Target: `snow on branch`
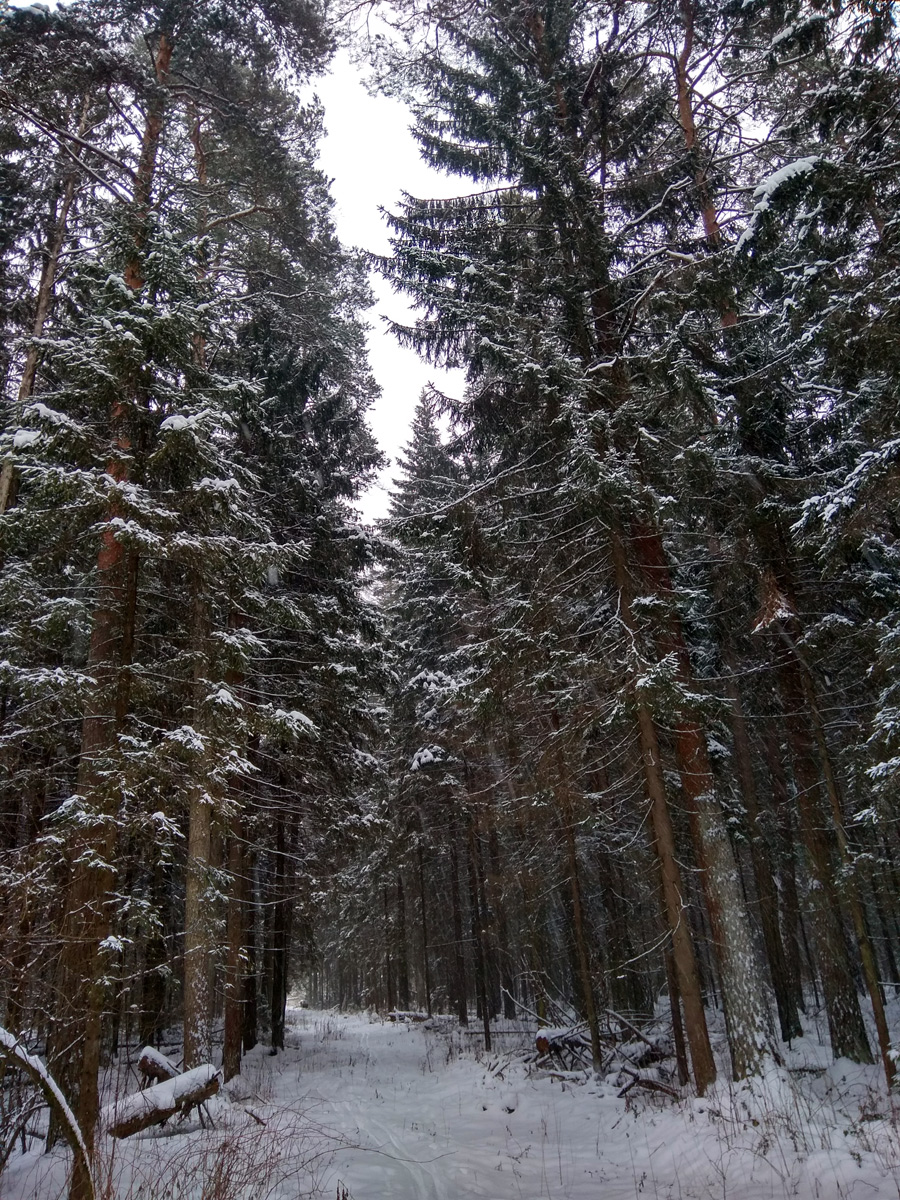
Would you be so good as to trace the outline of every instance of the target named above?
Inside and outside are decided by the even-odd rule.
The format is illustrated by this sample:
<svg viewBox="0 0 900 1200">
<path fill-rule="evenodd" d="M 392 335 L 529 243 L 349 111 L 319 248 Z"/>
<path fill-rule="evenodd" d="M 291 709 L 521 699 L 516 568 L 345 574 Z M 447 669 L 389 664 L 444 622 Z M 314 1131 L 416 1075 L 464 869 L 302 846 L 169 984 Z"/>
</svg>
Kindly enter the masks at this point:
<svg viewBox="0 0 900 1200">
<path fill-rule="evenodd" d="M 86 1200 L 94 1200 L 95 1189 L 87 1147 L 80 1128 L 64 1096 L 42 1061 L 28 1052 L 15 1035 L 0 1026 L 0 1055 L 24 1072 L 41 1091 L 57 1119 L 65 1137 L 71 1146 L 75 1157 L 81 1161 L 87 1188 Z"/>
<path fill-rule="evenodd" d="M 209 1064 L 205 1064 L 138 1092 L 125 1096 L 103 1109 L 101 1119 L 103 1127 L 115 1138 L 126 1138 L 154 1125 L 161 1124 L 177 1113 L 183 1118 L 194 1108 L 218 1093 L 221 1077 L 220 1070 Z"/>
</svg>

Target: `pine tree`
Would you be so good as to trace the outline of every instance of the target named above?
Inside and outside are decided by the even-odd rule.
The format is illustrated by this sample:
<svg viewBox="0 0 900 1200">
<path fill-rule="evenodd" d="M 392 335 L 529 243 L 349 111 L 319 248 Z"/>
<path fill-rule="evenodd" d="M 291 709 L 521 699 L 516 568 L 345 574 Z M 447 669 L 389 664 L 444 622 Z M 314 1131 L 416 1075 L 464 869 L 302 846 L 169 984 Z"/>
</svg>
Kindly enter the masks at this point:
<svg viewBox="0 0 900 1200">
<path fill-rule="evenodd" d="M 34 813 L 52 813 L 52 833 L 26 850 L 40 855 L 43 877 L 68 900 L 49 914 L 60 962 L 41 950 L 41 989 L 54 977 L 57 1000 L 49 1035 L 54 1068 L 73 1099 L 89 1141 L 96 1121 L 96 1080 L 107 1014 L 128 1011 L 125 962 L 148 968 L 140 998 L 149 1031 L 161 1017 L 161 931 L 170 932 L 185 896 L 185 1055 L 194 1062 L 209 1054 L 210 976 L 219 957 L 219 918 L 229 909 L 230 1055 L 234 1066 L 235 993 L 248 932 L 241 862 L 233 862 L 231 901 L 224 893 L 218 846 L 256 839 L 250 869 L 271 898 L 271 1024 L 277 1045 L 287 989 L 292 888 L 286 865 L 295 861 L 299 815 L 313 808 L 327 830 L 340 799 L 359 778 L 358 748 L 371 724 L 366 678 L 376 667 L 373 621 L 358 589 L 371 552 L 351 507 L 363 481 L 379 460 L 363 416 L 374 391 L 357 314 L 368 300 L 362 268 L 334 239 L 326 181 L 314 166 L 322 113 L 299 105 L 284 81 L 319 64 L 329 43 L 318 13 L 306 6 L 110 11 L 99 4 L 66 13 L 77 29 L 93 17 L 98 59 L 120 70 L 83 146 L 82 193 L 63 236 L 87 244 L 35 339 L 33 397 L 19 399 L 6 434 L 20 480 L 16 503 L 5 515 L 4 605 L 7 611 L 7 758 L 13 787 L 31 770 Z M 275 793 L 272 843 L 245 810 Z M 31 117 L 52 94 L 32 78 Z M 300 753 L 308 764 L 300 786 L 285 787 Z M 59 80 L 59 61 L 46 58 L 45 83 Z M 54 715 L 70 733 L 63 744 L 50 733 Z M 144 130 L 138 146 L 123 130 L 126 122 Z M 36 929 L 18 930 L 25 956 Z M 160 874 L 174 884 L 174 905 L 160 886 Z M 32 739 L 45 722 L 47 751 Z"/>
<path fill-rule="evenodd" d="M 488 184 L 497 178 L 514 179 L 514 186 L 451 202 L 410 204 L 398 222 L 397 256 L 391 271 L 436 318 L 422 320 L 409 337 L 442 356 L 464 355 L 470 367 L 472 408 L 460 415 L 502 449 L 508 463 L 523 460 L 529 452 L 545 462 L 563 462 L 540 480 L 543 487 L 572 488 L 572 459 L 581 454 L 612 506 L 604 511 L 596 492 L 577 516 L 613 525 L 613 547 L 621 562 L 616 582 L 622 594 L 633 556 L 637 596 L 655 597 L 663 616 L 653 653 L 672 668 L 678 716 L 673 744 L 689 809 L 732 1026 L 733 1067 L 738 1076 L 757 1070 L 767 1044 L 765 1003 L 743 956 L 754 953 L 701 724 L 691 711 L 692 669 L 656 523 L 654 497 L 642 478 L 630 444 L 640 425 L 640 339 L 618 315 L 640 301 L 647 288 L 641 269 L 627 273 L 640 254 L 615 235 L 614 206 L 644 202 L 630 181 L 634 161 L 665 96 L 655 81 L 618 92 L 615 112 L 593 112 L 593 91 L 602 69 L 584 58 L 580 12 L 531 8 L 510 18 L 490 12 L 479 26 L 443 31 L 442 51 L 427 59 L 425 82 L 433 106 L 422 118 L 421 139 L 432 159 Z M 628 67 L 614 33 L 602 61 L 604 90 Z M 703 1062 L 702 1012 L 695 1007 L 693 1023 L 701 1089 L 713 1068 L 708 1052 Z M 648 780 L 659 767 L 650 742 L 643 753 Z M 683 987 L 690 990 L 693 975 L 686 952 L 682 960 Z M 680 922 L 676 887 L 669 910 L 673 930 Z M 499 296 L 512 294 L 515 306 L 500 313 Z M 434 105 L 447 117 L 430 115 Z M 512 433 L 504 439 L 501 421 Z"/>
</svg>

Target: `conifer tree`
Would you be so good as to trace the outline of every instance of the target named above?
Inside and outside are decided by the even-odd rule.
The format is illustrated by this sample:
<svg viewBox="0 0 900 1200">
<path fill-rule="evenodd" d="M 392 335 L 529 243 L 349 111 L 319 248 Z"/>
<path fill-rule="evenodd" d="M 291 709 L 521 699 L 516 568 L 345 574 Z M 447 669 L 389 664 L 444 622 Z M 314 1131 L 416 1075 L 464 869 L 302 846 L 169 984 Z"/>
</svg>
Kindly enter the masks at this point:
<svg viewBox="0 0 900 1200">
<path fill-rule="evenodd" d="M 510 462 L 529 451 L 546 461 L 572 443 L 595 457 L 597 474 L 604 477 L 603 456 L 623 453 L 637 398 L 631 374 L 620 357 L 625 342 L 616 316 L 639 281 L 613 286 L 614 273 L 627 266 L 629 245 L 620 246 L 604 227 L 614 171 L 621 171 L 626 190 L 630 161 L 660 100 L 659 90 L 635 88 L 620 97 L 614 156 L 604 138 L 595 141 L 588 84 L 593 66 L 580 58 L 580 13 L 531 9 L 508 17 L 490 12 L 476 29 L 446 28 L 440 54 L 436 50 L 424 65 L 424 85 L 445 116 L 423 115 L 420 136 L 430 157 L 481 182 L 513 178 L 515 185 L 457 201 L 410 205 L 397 223 L 399 235 L 392 274 L 433 314 L 408 335 L 437 355 L 466 357 L 472 378 L 472 408 L 464 414 L 481 436 L 491 436 Z M 674 745 L 693 818 L 693 826 L 734 1033 L 734 1068 L 738 1076 L 757 1069 L 766 1044 L 766 1007 L 743 957 L 753 951 L 748 929 L 702 733 L 695 716 L 683 714 Z M 638 590 L 657 594 L 668 609 L 671 592 L 659 537 L 639 507 L 619 494 L 612 541 L 631 545 L 643 577 Z M 675 687 L 690 690 L 691 669 L 677 614 L 670 608 L 657 649 L 664 662 L 676 664 Z M 597 152 L 603 159 L 604 188 L 591 177 Z M 512 294 L 515 306 L 500 317 L 499 297 Z M 647 770 L 655 770 L 650 745 L 644 753 Z M 617 584 L 623 589 L 628 563 L 623 560 Z M 678 926 L 678 902 L 673 893 L 672 924 Z M 705 1080 L 712 1068 L 708 1053 L 700 1075 Z M 686 957 L 683 963 L 684 987 L 692 976 Z M 499 429 L 518 426 L 506 440 Z M 606 357 L 613 370 L 603 375 Z"/>
<path fill-rule="evenodd" d="M 6 993 L 20 1027 L 25 1012 L 43 1009 L 52 1063 L 91 1141 L 97 1113 L 97 1076 L 104 1039 L 129 1009 L 126 964 L 147 972 L 137 994 L 150 1033 L 161 1016 L 162 932 L 171 936 L 183 903 L 185 1054 L 193 1062 L 207 1057 L 214 998 L 206 990 L 220 959 L 219 919 L 229 911 L 230 1057 L 235 1066 L 234 1025 L 251 996 L 239 982 L 256 900 L 267 901 L 272 1042 L 280 1041 L 287 981 L 298 821 L 334 822 L 334 807 L 360 777 L 359 747 L 372 723 L 366 679 L 375 668 L 374 624 L 358 587 L 371 550 L 351 508 L 363 481 L 380 460 L 364 421 L 373 390 L 358 313 L 368 300 L 362 266 L 338 245 L 328 214 L 327 183 L 314 164 L 322 112 L 300 105 L 285 83 L 319 66 L 330 43 L 320 12 L 305 4 L 121 9 L 87 3 L 45 20 L 61 47 L 88 46 L 100 66 L 79 91 L 61 71 L 62 51 L 37 59 L 41 74 L 7 77 L 9 106 L 61 149 L 64 218 L 52 227 L 44 264 L 82 247 L 63 280 L 46 271 L 37 282 L 37 320 L 20 358 L 7 357 L 33 377 L 23 392 L 11 377 L 6 443 L 18 487 L 4 517 L 4 572 L 7 796 L 28 784 L 28 828 L 19 850 L 38 858 L 39 875 L 65 901 L 50 908 L 47 929 L 19 926 L 16 953 L 29 984 Z M 254 839 L 251 865 L 230 859 L 232 900 L 223 895 L 219 847 L 226 837 L 232 849 Z M 68 115 L 90 111 L 82 137 L 50 110 L 64 84 Z M 274 794 L 273 840 L 249 813 Z M 22 44 L 25 15 L 4 23 L 5 54 Z M 240 890 L 246 868 L 267 895 Z M 239 1021 L 245 1046 L 255 1038 L 255 1022 Z M 47 814 L 51 832 L 35 841 L 38 821 Z M 301 753 L 307 769 L 286 787 Z"/>
</svg>

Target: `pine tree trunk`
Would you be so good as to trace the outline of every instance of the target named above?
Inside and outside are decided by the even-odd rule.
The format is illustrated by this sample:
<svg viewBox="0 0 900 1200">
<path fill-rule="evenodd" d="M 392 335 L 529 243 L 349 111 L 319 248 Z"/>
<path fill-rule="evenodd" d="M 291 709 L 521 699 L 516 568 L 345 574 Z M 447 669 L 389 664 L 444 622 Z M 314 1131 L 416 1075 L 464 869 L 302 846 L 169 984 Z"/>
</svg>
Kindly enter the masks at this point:
<svg viewBox="0 0 900 1200">
<path fill-rule="evenodd" d="M 60 935 L 62 944 L 57 969 L 57 1006 L 49 1040 L 50 1057 L 57 1080 L 71 1101 L 86 1143 L 91 1149 L 99 1111 L 98 1081 L 101 1053 L 102 1017 L 105 999 L 101 945 L 111 931 L 117 833 L 115 814 L 118 797 L 109 782 L 110 757 L 115 753 L 121 683 L 122 619 L 135 602 L 130 591 L 137 588 L 136 574 L 126 575 L 122 548 L 108 529 L 103 532 L 97 566 L 98 594 L 86 667 L 96 682 L 85 706 L 77 784 L 78 795 L 84 798 L 90 818 L 76 834 L 69 858 L 73 865 Z M 71 1200 L 80 1200 L 87 1183 L 75 1174 L 70 1192 Z M 50 1141 L 56 1133 L 51 1125 Z"/>
<path fill-rule="evenodd" d="M 860 954 L 864 976 L 872 1007 L 877 1037 L 888 1090 L 892 1087 L 896 1072 L 877 964 L 867 926 L 854 859 L 847 841 L 844 822 L 843 806 L 817 702 L 813 681 L 804 663 L 799 661 L 806 699 L 821 763 L 835 831 L 845 890 Z M 785 635 L 788 646 L 799 660 L 795 647 Z"/>
<path fill-rule="evenodd" d="M 207 916 L 211 901 L 208 894 L 211 836 L 212 806 L 205 788 L 196 785 L 191 795 L 185 887 L 184 986 L 184 1054 L 185 1070 L 210 1062 L 211 1044 L 209 980 L 210 939 Z"/>
<path fill-rule="evenodd" d="M 398 985 L 398 1005 L 401 1010 L 406 1011 L 410 1010 L 410 990 L 409 967 L 406 922 L 406 913 L 405 894 L 402 873 L 398 869 L 396 887 L 397 925 L 397 963 Z"/>
<path fill-rule="evenodd" d="M 794 818 L 794 807 L 791 801 L 779 745 L 770 719 L 763 722 L 763 751 L 767 770 L 771 784 L 779 838 L 779 877 L 782 903 L 781 914 L 782 943 L 784 947 L 786 977 L 794 1003 L 799 1011 L 806 1012 L 802 981 L 802 965 L 799 934 L 800 920 L 800 904 L 797 890 Z"/>
<path fill-rule="evenodd" d="M 243 838 L 242 822 L 239 815 L 232 816 L 228 853 L 228 871 L 230 879 L 226 929 L 227 951 L 225 978 L 223 1062 L 224 1082 L 240 1074 L 243 1025 L 244 994 L 242 985 L 244 965 L 243 961 L 245 917 L 244 912 L 245 902 Z"/>
<path fill-rule="evenodd" d="M 426 1011 L 428 1016 L 432 1017 L 431 985 L 429 963 L 429 947 L 425 877 L 422 846 L 420 841 L 417 847 L 421 915 L 422 939 L 423 978 L 426 1002 Z"/>
<path fill-rule="evenodd" d="M 496 912 L 491 902 L 489 887 L 489 871 L 486 863 L 485 838 L 479 834 L 474 843 L 477 855 L 476 868 L 476 878 L 478 889 L 478 903 L 481 919 L 482 939 L 484 958 L 486 992 L 489 1002 L 489 1011 L 492 1021 L 498 1017 L 500 1010 L 500 988 L 498 962 L 498 948 L 496 928 Z M 479 828 L 491 814 L 484 805 L 479 816 Z"/>
<path fill-rule="evenodd" d="M 762 972 L 756 955 L 734 855 L 719 802 L 703 730 L 695 719 L 685 713 L 674 724 L 674 741 L 680 776 L 706 903 L 723 994 L 734 1079 L 760 1073 L 771 1052 L 768 1011 L 761 983 Z M 681 684 L 686 690 L 694 690 L 690 660 L 677 612 L 673 607 L 674 593 L 659 531 L 648 525 L 634 527 L 632 539 L 635 555 L 654 593 L 670 607 L 657 629 L 657 641 L 661 657 L 674 656 Z"/>
<path fill-rule="evenodd" d="M 66 1015 L 58 1016 L 50 1043 L 59 1062 L 55 1067 L 70 1095 L 77 1094 L 76 1116 L 87 1144 L 92 1150 L 99 1108 L 98 1083 L 103 995 L 100 966 L 101 944 L 110 929 L 108 906 L 114 880 L 112 863 L 115 840 L 114 806 L 116 799 L 105 774 L 116 743 L 116 715 L 120 707 L 119 671 L 128 611 L 132 601 L 127 593 L 125 551 L 108 526 L 102 533 L 96 568 L 98 594 L 85 670 L 97 682 L 85 705 L 77 793 L 92 805 L 96 815 L 93 826 L 78 837 L 72 859 L 75 864 L 67 899 L 58 972 L 58 993 Z M 150 202 L 165 108 L 165 95 L 162 89 L 146 115 L 133 199 L 137 214 L 146 214 Z M 126 478 L 124 459 L 130 448 L 122 428 L 124 405 L 115 404 L 110 419 L 114 452 L 106 471 L 119 482 Z M 167 81 L 172 47 L 166 35 L 161 36 L 154 65 L 160 85 Z M 139 266 L 143 249 L 142 233 L 138 231 L 132 260 L 125 269 L 125 283 L 134 288 L 141 286 Z M 76 1166 L 70 1189 L 70 1200 L 84 1200 L 89 1185 Z"/>
<path fill-rule="evenodd" d="M 454 944 L 454 998 L 458 1018 L 461 1026 L 466 1027 L 468 1023 L 468 996 L 466 978 L 461 901 L 459 881 L 459 869 L 457 845 L 458 826 L 453 820 L 450 830 L 451 841 L 449 851 L 451 883 L 451 898 Z"/>
<path fill-rule="evenodd" d="M 515 1018 L 516 1012 L 513 990 L 514 986 L 510 965 L 509 932 L 507 912 L 501 884 L 500 850 L 495 816 L 492 814 L 488 836 L 488 850 L 490 862 L 489 888 L 490 902 L 496 917 L 496 952 L 502 1010 L 505 1018 L 511 1020 Z"/>
<path fill-rule="evenodd" d="M 479 1013 L 482 1021 L 485 1051 L 490 1052 L 492 1048 L 484 939 L 483 920 L 479 900 L 480 889 L 477 874 L 477 850 L 474 820 L 470 818 L 468 830 L 468 873 L 471 927 L 474 959 L 476 990 Z"/>
<path fill-rule="evenodd" d="M 275 900 L 272 917 L 271 940 L 271 984 L 270 989 L 271 1045 L 273 1051 L 285 1048 L 285 1018 L 289 979 L 291 918 L 292 909 L 287 886 L 288 862 L 292 833 L 288 817 L 280 813 L 277 818 L 275 879 L 273 888 Z"/>
<path fill-rule="evenodd" d="M 389 895 L 387 885 L 383 889 L 383 898 L 384 920 L 383 924 L 384 942 L 384 965 L 386 1000 L 388 1011 L 394 1011 L 397 1006 L 395 1002 L 394 984 L 392 966 L 392 937 L 391 933 L 392 925 L 390 916 Z"/>
<path fill-rule="evenodd" d="M 664 909 L 671 937 L 678 989 L 684 1009 L 686 1036 L 690 1050 L 695 1089 L 701 1097 L 716 1078 L 716 1069 L 707 1027 L 695 951 L 683 899 L 683 889 L 656 730 L 649 708 L 637 699 L 635 703 L 645 786 L 649 800 L 653 842 L 659 866 Z M 631 586 L 620 536 L 614 532 L 611 541 L 621 619 L 633 637 L 637 629 L 631 611 Z"/>
<path fill-rule="evenodd" d="M 211 1000 L 209 986 L 209 969 L 213 951 L 210 884 L 212 840 L 212 822 L 214 799 L 209 791 L 207 778 L 214 751 L 205 713 L 206 695 L 209 688 L 208 671 L 209 621 L 202 579 L 193 580 L 192 623 L 192 647 L 195 658 L 193 716 L 194 729 L 205 744 L 195 766 L 197 775 L 190 792 L 188 820 L 187 860 L 185 868 L 184 963 L 184 1065 L 188 1070 L 209 1062 L 211 1054 Z"/>
<path fill-rule="evenodd" d="M 802 1028 L 788 979 L 784 950 L 779 925 L 777 894 L 771 864 L 765 846 L 765 839 L 752 761 L 751 744 L 736 677 L 736 665 L 733 653 L 727 643 L 723 643 L 722 652 L 726 670 L 724 674 L 725 694 L 730 703 L 734 753 L 741 793 L 748 819 L 750 852 L 759 903 L 760 918 L 779 1019 L 782 1040 L 788 1042 L 802 1035 Z"/>
<path fill-rule="evenodd" d="M 248 880 L 254 879 L 253 900 L 245 905 L 244 914 L 244 937 L 245 957 L 242 981 L 243 1015 L 241 1037 L 243 1053 L 249 1053 L 258 1043 L 258 1007 L 257 966 L 258 962 L 257 943 L 257 920 L 258 908 L 255 879 L 255 855 L 251 849 L 244 857 Z"/>
<path fill-rule="evenodd" d="M 576 949 L 582 1006 L 591 1041 L 592 1063 L 595 1073 L 600 1071 L 602 1063 L 598 1014 L 594 993 L 589 951 L 585 927 L 576 843 L 571 820 L 567 820 L 564 832 L 566 847 L 573 920 L 573 933 Z"/>
<path fill-rule="evenodd" d="M 577 850 L 574 830 L 575 822 L 574 806 L 564 754 L 558 743 L 561 728 L 556 713 L 551 720 L 556 741 L 556 794 L 565 845 L 572 918 L 572 931 L 575 944 L 577 972 L 583 1016 L 587 1023 L 591 1042 L 592 1064 L 595 1072 L 599 1072 L 602 1065 L 599 1024 L 591 967 L 591 958 L 585 925 Z"/>
<path fill-rule="evenodd" d="M 781 647 L 779 653 L 779 677 L 784 703 L 785 724 L 792 753 L 802 837 L 807 853 L 813 885 L 809 893 L 815 946 L 834 1058 L 846 1057 L 855 1062 L 870 1063 L 872 1058 L 848 956 L 831 857 L 824 832 L 827 826 L 821 792 L 821 781 L 814 742 L 808 726 L 803 685 L 795 659 L 787 647 Z"/>
<path fill-rule="evenodd" d="M 683 1087 L 688 1083 L 690 1078 L 678 986 L 674 958 L 671 950 L 666 949 L 664 957 L 667 985 L 669 995 L 673 1032 L 673 1038 L 679 1084 Z"/>
</svg>

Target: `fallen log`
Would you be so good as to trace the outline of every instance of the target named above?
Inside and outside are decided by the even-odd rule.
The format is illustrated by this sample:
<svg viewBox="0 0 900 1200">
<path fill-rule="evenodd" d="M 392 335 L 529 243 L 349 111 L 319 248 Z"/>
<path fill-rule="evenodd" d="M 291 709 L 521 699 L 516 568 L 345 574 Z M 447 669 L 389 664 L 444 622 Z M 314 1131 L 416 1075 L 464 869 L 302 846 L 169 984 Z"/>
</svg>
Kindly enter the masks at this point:
<svg viewBox="0 0 900 1200">
<path fill-rule="evenodd" d="M 138 1062 L 138 1070 L 144 1080 L 141 1087 L 146 1087 L 148 1082 L 158 1083 L 173 1079 L 181 1073 L 173 1062 L 152 1046 L 146 1046 L 141 1050 Z"/>
<path fill-rule="evenodd" d="M 579 1027 L 571 1028 L 566 1027 L 554 1028 L 542 1027 L 535 1032 L 535 1044 L 537 1055 L 537 1066 L 543 1066 L 545 1062 L 554 1061 L 568 1069 L 576 1069 L 585 1067 L 590 1064 L 591 1045 Z"/>
<path fill-rule="evenodd" d="M 101 1114 L 101 1121 L 107 1132 L 117 1138 L 126 1138 L 149 1127 L 162 1123 L 178 1113 L 183 1120 L 193 1108 L 198 1106 L 218 1092 L 222 1073 L 209 1063 L 123 1098 L 106 1107 Z"/>
<path fill-rule="evenodd" d="M 641 1087 L 653 1092 L 660 1093 L 675 1099 L 680 1099 L 680 1094 L 675 1088 L 651 1078 L 639 1075 L 625 1067 L 622 1072 L 631 1081 L 617 1094 L 619 1098 L 624 1098 L 634 1087 Z"/>
</svg>

